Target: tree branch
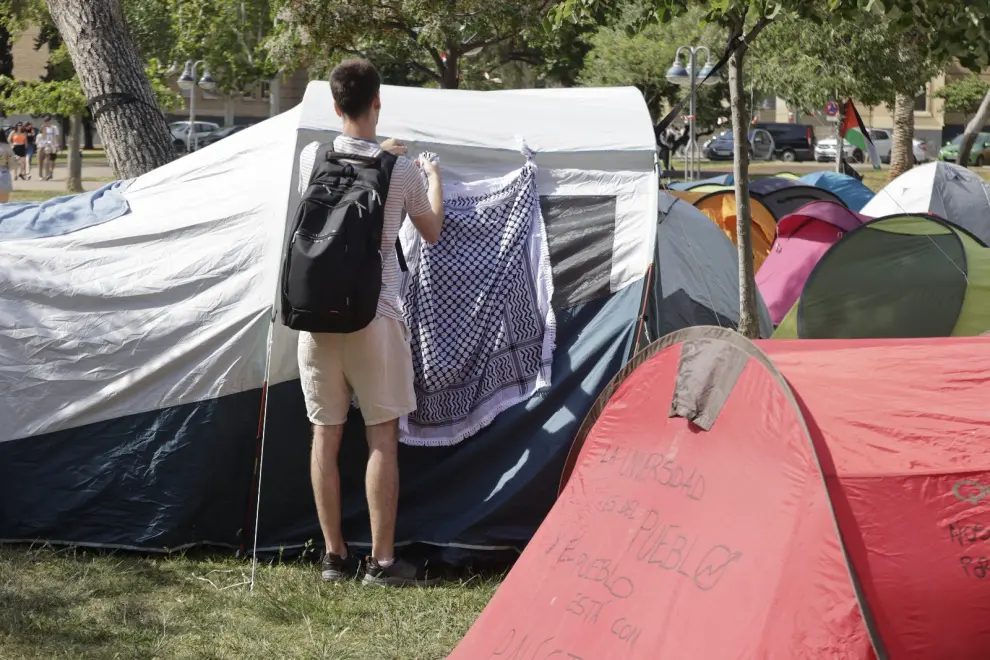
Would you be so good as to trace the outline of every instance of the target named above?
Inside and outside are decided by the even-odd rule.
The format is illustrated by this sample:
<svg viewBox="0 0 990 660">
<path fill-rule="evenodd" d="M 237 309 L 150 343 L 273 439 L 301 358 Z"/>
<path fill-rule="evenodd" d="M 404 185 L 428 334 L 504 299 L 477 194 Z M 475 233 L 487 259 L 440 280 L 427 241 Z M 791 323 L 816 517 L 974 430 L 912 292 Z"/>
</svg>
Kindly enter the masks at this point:
<svg viewBox="0 0 990 660">
<path fill-rule="evenodd" d="M 743 37 L 744 41 L 748 46 L 760 33 L 766 27 L 774 20 L 772 18 L 765 16 L 761 16 L 750 32 Z"/>
<path fill-rule="evenodd" d="M 418 41 L 419 34 L 405 23 L 397 20 L 386 22 L 386 27 L 392 27 L 402 32 L 415 41 Z"/>
<path fill-rule="evenodd" d="M 362 59 L 369 59 L 367 54 L 359 49 L 349 48 L 340 48 L 341 51 L 350 55 L 353 55 Z"/>
<path fill-rule="evenodd" d="M 530 49 L 521 51 L 511 51 L 500 58 L 500 63 L 503 64 L 510 62 L 521 62 L 529 64 L 533 66 L 540 66 L 546 63 L 546 59 L 540 52 L 535 49 Z"/>
<path fill-rule="evenodd" d="M 479 40 L 470 41 L 461 45 L 460 47 L 463 52 L 467 52 L 476 48 L 481 48 L 496 44 L 506 40 L 508 36 L 497 36 L 492 38 Z"/>
<path fill-rule="evenodd" d="M 442 80 L 442 76 L 438 72 L 431 69 L 418 62 L 414 61 L 410 61 L 409 64 L 412 68 L 414 68 L 427 75 L 439 82 Z"/>
</svg>

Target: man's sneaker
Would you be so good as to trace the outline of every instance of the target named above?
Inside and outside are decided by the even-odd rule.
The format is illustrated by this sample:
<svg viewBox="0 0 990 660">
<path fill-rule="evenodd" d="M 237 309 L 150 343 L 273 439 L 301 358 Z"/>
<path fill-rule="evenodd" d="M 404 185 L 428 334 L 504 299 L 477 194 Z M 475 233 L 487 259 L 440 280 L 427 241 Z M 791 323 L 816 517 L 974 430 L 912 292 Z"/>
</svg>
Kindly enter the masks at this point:
<svg viewBox="0 0 990 660">
<path fill-rule="evenodd" d="M 366 572 L 363 580 L 365 584 L 402 587 L 407 586 L 432 586 L 438 584 L 441 580 L 440 576 L 432 575 L 427 571 L 425 566 L 421 567 L 401 559 L 396 559 L 388 567 L 382 567 L 375 558 L 368 557 L 366 561 Z"/>
<path fill-rule="evenodd" d="M 330 582 L 337 582 L 354 579 L 356 578 L 360 569 L 360 563 L 353 553 L 349 553 L 346 559 L 334 554 L 327 553 L 323 556 L 321 577 L 323 581 Z"/>
</svg>

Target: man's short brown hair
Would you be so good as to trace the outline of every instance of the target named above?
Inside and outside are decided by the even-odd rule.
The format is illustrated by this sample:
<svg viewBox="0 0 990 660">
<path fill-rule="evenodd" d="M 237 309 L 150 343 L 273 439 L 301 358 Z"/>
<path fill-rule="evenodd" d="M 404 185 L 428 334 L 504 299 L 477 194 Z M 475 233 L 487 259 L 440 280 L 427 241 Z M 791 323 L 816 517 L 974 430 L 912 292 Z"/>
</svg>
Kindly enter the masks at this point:
<svg viewBox="0 0 990 660">
<path fill-rule="evenodd" d="M 352 59 L 340 63 L 332 71 L 330 77 L 330 84 L 333 98 L 342 113 L 349 117 L 356 118 L 365 115 L 370 109 L 380 90 L 381 82 L 379 74 L 374 66 L 370 61 L 363 59 Z"/>
</svg>

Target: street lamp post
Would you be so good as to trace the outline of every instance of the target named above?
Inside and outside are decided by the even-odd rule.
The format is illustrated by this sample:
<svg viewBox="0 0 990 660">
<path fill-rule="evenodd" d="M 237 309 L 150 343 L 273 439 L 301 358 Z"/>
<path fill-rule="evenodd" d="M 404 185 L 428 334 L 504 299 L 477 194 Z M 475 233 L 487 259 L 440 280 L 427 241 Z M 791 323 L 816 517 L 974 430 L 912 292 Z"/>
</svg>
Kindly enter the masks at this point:
<svg viewBox="0 0 990 660">
<path fill-rule="evenodd" d="M 668 71 L 666 78 L 670 83 L 690 87 L 690 107 L 688 119 L 689 140 L 685 154 L 685 180 L 693 180 L 701 177 L 701 166 L 696 137 L 696 96 L 699 77 L 706 85 L 712 85 L 718 82 L 717 77 L 712 77 L 705 80 L 713 70 L 709 48 L 702 46 L 681 46 L 676 50 L 674 63 Z M 706 64 L 698 71 L 697 66 L 697 54 L 702 51 L 706 54 Z M 688 52 L 688 68 L 684 66 L 681 61 L 682 52 Z"/>
<path fill-rule="evenodd" d="M 177 81 L 178 87 L 189 92 L 190 96 L 190 106 L 189 123 L 186 140 L 187 152 L 195 151 L 198 145 L 198 136 L 195 130 L 196 92 L 194 88 L 198 87 L 206 91 L 216 90 L 217 85 L 203 60 L 196 61 L 188 60 L 182 73 Z M 197 69 L 202 64 L 204 72 L 197 83 L 195 76 Z"/>
</svg>

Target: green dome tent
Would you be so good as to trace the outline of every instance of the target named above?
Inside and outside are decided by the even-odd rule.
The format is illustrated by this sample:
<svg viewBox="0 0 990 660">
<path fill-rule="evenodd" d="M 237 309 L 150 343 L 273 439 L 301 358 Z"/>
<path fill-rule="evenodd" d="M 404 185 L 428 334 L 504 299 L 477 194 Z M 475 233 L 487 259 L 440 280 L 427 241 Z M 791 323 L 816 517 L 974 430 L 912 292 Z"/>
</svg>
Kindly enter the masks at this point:
<svg viewBox="0 0 990 660">
<path fill-rule="evenodd" d="M 830 248 L 811 273 L 799 298 L 772 337 L 812 339 L 843 338 L 888 338 L 974 336 L 990 330 L 990 249 L 963 229 L 934 216 L 919 214 L 892 215 L 872 221 L 849 233 Z"/>
</svg>

